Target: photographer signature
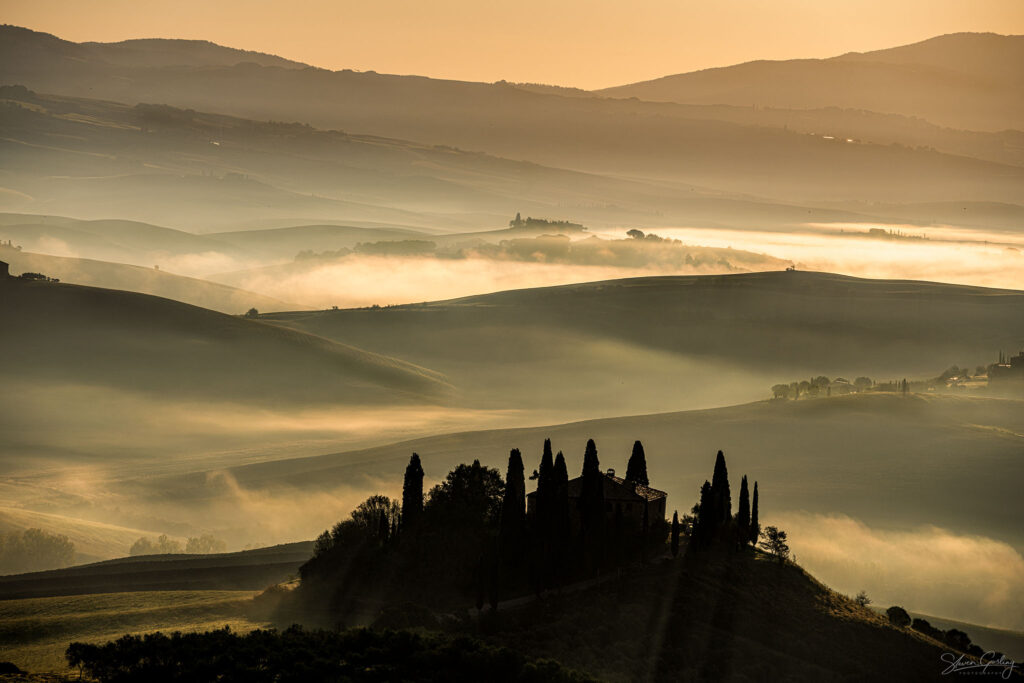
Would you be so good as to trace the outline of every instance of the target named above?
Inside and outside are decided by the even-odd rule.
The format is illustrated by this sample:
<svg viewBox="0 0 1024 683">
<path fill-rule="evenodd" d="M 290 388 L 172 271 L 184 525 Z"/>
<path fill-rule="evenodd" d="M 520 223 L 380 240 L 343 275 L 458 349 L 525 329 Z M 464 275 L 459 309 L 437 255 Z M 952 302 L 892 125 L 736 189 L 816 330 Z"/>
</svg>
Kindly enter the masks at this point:
<svg viewBox="0 0 1024 683">
<path fill-rule="evenodd" d="M 998 675 L 1006 680 L 1010 679 L 1015 666 L 1015 661 L 1002 656 L 996 659 L 993 651 L 984 654 L 976 660 L 969 658 L 965 655 L 948 652 L 942 654 L 940 659 L 948 665 L 941 673 L 941 675 L 957 674 L 976 675 Z"/>
</svg>

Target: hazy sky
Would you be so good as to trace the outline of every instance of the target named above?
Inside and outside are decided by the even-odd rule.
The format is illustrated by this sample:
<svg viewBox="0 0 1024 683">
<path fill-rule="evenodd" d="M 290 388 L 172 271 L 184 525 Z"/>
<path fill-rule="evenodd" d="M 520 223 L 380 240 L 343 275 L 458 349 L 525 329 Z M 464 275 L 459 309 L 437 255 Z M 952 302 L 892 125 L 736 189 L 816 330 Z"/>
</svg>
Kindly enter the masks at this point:
<svg viewBox="0 0 1024 683">
<path fill-rule="evenodd" d="M 595 88 L 761 58 L 824 57 L 909 43 L 940 34 L 961 31 L 990 31 L 1007 34 L 1024 34 L 1024 0 L 681 0 L 363 0 L 176 0 L 1 0 L 0 21 L 49 32 L 74 41 L 112 41 L 141 37 L 205 38 L 229 46 L 269 52 L 319 66 L 486 81 L 505 80 L 541 82 Z"/>
</svg>

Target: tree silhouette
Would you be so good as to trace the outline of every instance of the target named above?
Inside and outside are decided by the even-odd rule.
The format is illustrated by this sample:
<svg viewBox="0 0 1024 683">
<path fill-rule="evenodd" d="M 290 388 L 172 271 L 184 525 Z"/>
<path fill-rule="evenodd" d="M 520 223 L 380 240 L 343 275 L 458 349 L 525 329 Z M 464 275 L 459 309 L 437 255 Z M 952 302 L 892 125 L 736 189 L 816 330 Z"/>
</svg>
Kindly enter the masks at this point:
<svg viewBox="0 0 1024 683">
<path fill-rule="evenodd" d="M 711 486 L 714 510 L 714 523 L 716 527 L 723 525 L 731 519 L 731 498 L 726 464 L 723 452 L 721 450 L 717 453 Z"/>
<path fill-rule="evenodd" d="M 556 578 L 560 581 L 565 578 L 568 568 L 568 554 L 571 532 L 571 514 L 568 493 L 568 474 L 564 454 L 560 450 L 554 459 L 553 474 L 552 532 L 554 545 L 553 560 Z"/>
<path fill-rule="evenodd" d="M 787 535 L 785 531 L 780 530 L 774 526 L 768 526 L 761 535 L 763 539 L 760 544 L 763 548 L 782 563 L 788 559 L 790 550 L 787 541 Z"/>
<path fill-rule="evenodd" d="M 674 511 L 672 520 L 671 531 L 671 552 L 673 557 L 678 556 L 679 548 L 680 522 L 679 521 L 678 512 Z"/>
<path fill-rule="evenodd" d="M 899 606 L 891 606 L 885 611 L 890 623 L 898 627 L 904 628 L 911 625 L 912 621 L 910 616 L 905 609 Z"/>
<path fill-rule="evenodd" d="M 628 461 L 625 481 L 649 487 L 649 481 L 644 449 L 640 441 L 638 440 L 634 443 L 631 455 Z"/>
<path fill-rule="evenodd" d="M 414 528 L 422 515 L 423 509 L 423 481 L 424 473 L 417 453 L 413 453 L 404 475 L 402 506 L 402 531 Z"/>
<path fill-rule="evenodd" d="M 751 518 L 750 515 L 750 504 L 747 477 L 743 474 L 741 482 L 740 496 L 736 518 L 738 539 L 739 538 L 740 545 L 746 545 L 749 539 Z"/>
<path fill-rule="evenodd" d="M 758 515 L 758 484 L 755 480 L 753 495 L 750 526 L 749 531 L 749 541 L 752 545 L 756 545 L 761 533 Z"/>
<path fill-rule="evenodd" d="M 709 544 L 714 535 L 717 525 L 711 484 L 706 479 L 701 488 L 699 503 L 695 506 L 696 518 L 694 532 L 694 539 L 699 546 L 705 546 Z"/>
<path fill-rule="evenodd" d="M 504 490 L 501 512 L 500 538 L 503 551 L 506 560 L 517 557 L 522 549 L 525 528 L 525 490 L 524 467 L 519 449 L 512 449 L 509 458 Z"/>
<path fill-rule="evenodd" d="M 590 569 L 597 570 L 603 562 L 605 523 L 604 476 L 601 472 L 596 446 L 593 439 L 589 439 L 585 449 L 581 480 L 580 510 L 581 532 L 585 555 L 585 562 Z"/>
</svg>

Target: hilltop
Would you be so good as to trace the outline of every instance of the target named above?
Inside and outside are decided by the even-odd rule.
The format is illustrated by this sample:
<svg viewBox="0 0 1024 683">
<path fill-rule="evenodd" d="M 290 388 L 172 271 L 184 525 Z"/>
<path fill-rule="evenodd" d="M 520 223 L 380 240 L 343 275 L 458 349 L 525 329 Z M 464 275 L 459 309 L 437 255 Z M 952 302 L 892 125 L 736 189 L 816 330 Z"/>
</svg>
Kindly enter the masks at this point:
<svg viewBox="0 0 1024 683">
<path fill-rule="evenodd" d="M 8 278 L 1 282 L 0 312 L 6 323 L 0 346 L 6 365 L 6 380 L 54 386 L 81 384 L 196 399 L 233 399 L 268 404 L 334 401 L 367 403 L 429 400 L 446 389 L 440 376 L 410 364 L 320 338 L 156 297 L 122 291 Z"/>
</svg>

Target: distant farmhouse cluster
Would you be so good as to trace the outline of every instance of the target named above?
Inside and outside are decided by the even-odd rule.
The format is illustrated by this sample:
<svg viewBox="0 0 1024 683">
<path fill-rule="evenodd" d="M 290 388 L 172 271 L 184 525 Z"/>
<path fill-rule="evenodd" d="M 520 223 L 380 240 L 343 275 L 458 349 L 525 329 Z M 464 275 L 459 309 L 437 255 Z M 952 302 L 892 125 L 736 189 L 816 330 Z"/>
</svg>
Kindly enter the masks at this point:
<svg viewBox="0 0 1024 683">
<path fill-rule="evenodd" d="M 59 278 L 52 278 L 40 273 L 28 272 L 24 272 L 16 278 L 23 280 L 50 282 L 59 282 Z M 15 277 L 10 274 L 10 265 L 6 262 L 0 260 L 0 280 L 4 280 Z M 10 247 L 10 242 L 0 243 L 0 246 Z"/>
<path fill-rule="evenodd" d="M 988 368 L 989 381 L 993 383 L 1012 382 L 1024 382 L 1024 350 L 1013 356 L 1008 356 L 1002 352 L 999 353 L 999 361 Z"/>
</svg>

